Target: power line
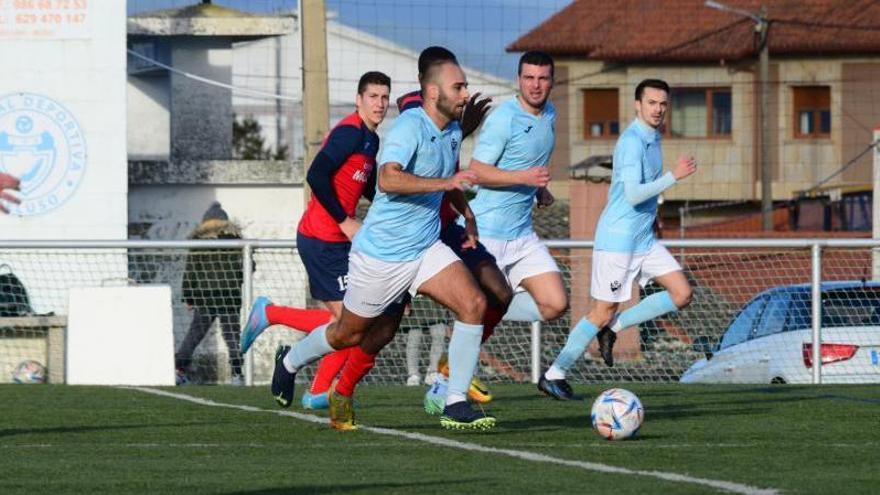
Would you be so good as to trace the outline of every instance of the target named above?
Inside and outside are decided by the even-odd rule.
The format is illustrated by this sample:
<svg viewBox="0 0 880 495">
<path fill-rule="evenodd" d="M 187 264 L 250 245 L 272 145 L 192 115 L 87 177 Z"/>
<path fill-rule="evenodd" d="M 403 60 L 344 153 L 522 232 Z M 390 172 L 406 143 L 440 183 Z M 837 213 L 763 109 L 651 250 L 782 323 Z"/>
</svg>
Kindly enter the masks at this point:
<svg viewBox="0 0 880 495">
<path fill-rule="evenodd" d="M 301 99 L 289 96 L 270 93 L 246 88 L 242 88 L 180 70 L 145 56 L 136 52 L 131 49 L 127 49 L 128 54 L 156 66 L 188 78 L 210 85 L 227 89 L 235 93 L 271 99 L 277 99 L 295 102 L 301 101 Z"/>
<path fill-rule="evenodd" d="M 873 149 L 880 146 L 880 140 L 878 140 L 873 142 L 852 159 L 836 171 L 823 179 L 807 190 L 807 193 L 815 191 L 833 178 L 839 175 L 859 160 L 866 154 Z"/>
</svg>

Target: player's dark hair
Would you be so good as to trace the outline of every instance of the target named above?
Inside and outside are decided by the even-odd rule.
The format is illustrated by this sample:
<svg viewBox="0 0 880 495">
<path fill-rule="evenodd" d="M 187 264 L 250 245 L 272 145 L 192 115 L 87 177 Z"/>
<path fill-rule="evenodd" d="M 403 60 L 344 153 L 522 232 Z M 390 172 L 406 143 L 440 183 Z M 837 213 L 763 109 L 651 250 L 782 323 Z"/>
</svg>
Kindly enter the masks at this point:
<svg viewBox="0 0 880 495">
<path fill-rule="evenodd" d="M 527 51 L 520 57 L 517 75 L 522 75 L 522 68 L 524 64 L 543 66 L 550 66 L 551 77 L 553 77 L 555 72 L 555 65 L 551 56 L 545 52 L 537 51 Z"/>
<path fill-rule="evenodd" d="M 645 88 L 651 88 L 660 90 L 664 91 L 669 95 L 670 91 L 670 87 L 665 81 L 658 79 L 645 79 L 639 83 L 636 87 L 635 92 L 635 100 L 640 101 L 643 95 Z"/>
<path fill-rule="evenodd" d="M 458 64 L 456 56 L 449 50 L 440 46 L 431 46 L 424 49 L 420 54 L 418 61 L 418 70 L 420 79 L 434 66 L 440 65 L 447 62 Z"/>
<path fill-rule="evenodd" d="M 358 85 L 358 94 L 362 94 L 366 91 L 368 84 L 382 85 L 387 86 L 390 91 L 391 85 L 391 78 L 382 72 L 374 71 L 370 71 L 363 74 L 360 79 Z"/>
<path fill-rule="evenodd" d="M 419 57 L 418 64 L 419 72 L 418 76 L 420 84 L 423 89 L 425 84 L 433 80 L 438 73 L 441 66 L 447 63 L 451 63 L 458 65 L 457 59 L 453 53 L 444 47 L 436 46 L 432 46 L 423 50 Z"/>
</svg>

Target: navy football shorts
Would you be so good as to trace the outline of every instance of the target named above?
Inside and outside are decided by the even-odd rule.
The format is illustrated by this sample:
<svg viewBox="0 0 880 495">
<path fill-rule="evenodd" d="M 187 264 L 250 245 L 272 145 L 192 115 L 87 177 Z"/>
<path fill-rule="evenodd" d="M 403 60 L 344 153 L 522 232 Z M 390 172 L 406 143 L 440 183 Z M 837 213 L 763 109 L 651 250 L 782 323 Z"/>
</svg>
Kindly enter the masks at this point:
<svg viewBox="0 0 880 495">
<path fill-rule="evenodd" d="M 307 236 L 297 232 L 297 249 L 307 272 L 311 295 L 315 299 L 321 301 L 342 301 L 347 285 L 347 279 L 349 255 L 351 248 L 351 242 L 329 242 Z"/>
</svg>

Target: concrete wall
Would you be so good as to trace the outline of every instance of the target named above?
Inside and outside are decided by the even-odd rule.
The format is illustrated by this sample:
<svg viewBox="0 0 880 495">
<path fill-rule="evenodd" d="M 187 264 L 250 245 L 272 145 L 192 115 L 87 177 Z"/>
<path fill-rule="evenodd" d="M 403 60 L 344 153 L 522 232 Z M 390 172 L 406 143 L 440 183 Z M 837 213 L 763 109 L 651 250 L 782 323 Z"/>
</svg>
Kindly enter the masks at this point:
<svg viewBox="0 0 880 495">
<path fill-rule="evenodd" d="M 173 72 L 170 76 L 171 114 L 171 156 L 175 159 L 232 159 L 232 131 L 233 113 L 229 89 L 206 84 Z M 188 37 L 175 42 L 171 49 L 171 65 L 182 70 L 223 83 L 231 82 L 232 66 L 232 55 L 228 40 L 200 37 Z"/>
<path fill-rule="evenodd" d="M 140 160 L 148 159 L 157 160 L 168 160 L 170 155 L 170 79 L 167 73 L 155 73 L 150 75 L 138 76 L 129 76 L 127 82 L 127 97 L 128 101 L 127 122 L 128 158 Z"/>
<path fill-rule="evenodd" d="M 304 209 L 302 162 L 220 160 L 216 161 L 130 162 L 128 166 L 130 185 L 128 217 L 131 237 L 142 239 L 177 240 L 186 239 L 212 201 L 220 201 L 231 218 L 235 219 L 244 230 L 244 237 L 255 239 L 295 239 L 296 227 Z"/>
<path fill-rule="evenodd" d="M 199 224 L 204 213 L 213 201 L 219 201 L 232 219 L 243 228 L 244 237 L 254 239 L 295 239 L 296 227 L 303 210 L 304 203 L 302 186 L 266 185 L 237 185 L 231 184 L 207 185 L 161 185 L 131 186 L 129 220 L 133 229 L 132 238 L 167 240 L 186 239 L 194 228 Z"/>
</svg>

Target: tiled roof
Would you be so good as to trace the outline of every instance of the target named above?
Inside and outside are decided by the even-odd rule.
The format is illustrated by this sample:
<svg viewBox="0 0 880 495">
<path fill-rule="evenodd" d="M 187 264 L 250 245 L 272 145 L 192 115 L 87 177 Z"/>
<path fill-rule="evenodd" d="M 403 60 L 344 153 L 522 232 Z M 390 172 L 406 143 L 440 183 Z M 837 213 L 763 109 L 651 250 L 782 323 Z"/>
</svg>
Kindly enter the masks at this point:
<svg viewBox="0 0 880 495">
<path fill-rule="evenodd" d="M 578 56 L 596 60 L 627 62 L 688 62 L 734 60 L 757 56 L 757 40 L 754 30 L 755 22 L 747 17 L 706 7 L 703 0 L 577 0 L 508 46 L 509 51 L 543 50 L 553 55 Z M 817 55 L 864 54 L 877 55 L 880 51 L 880 0 L 776 0 L 769 2 L 758 0 L 723 0 L 724 5 L 751 12 L 758 12 L 763 4 L 767 4 L 767 16 L 772 23 L 769 35 L 770 55 Z"/>
</svg>

